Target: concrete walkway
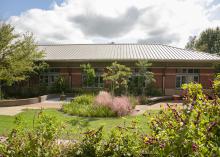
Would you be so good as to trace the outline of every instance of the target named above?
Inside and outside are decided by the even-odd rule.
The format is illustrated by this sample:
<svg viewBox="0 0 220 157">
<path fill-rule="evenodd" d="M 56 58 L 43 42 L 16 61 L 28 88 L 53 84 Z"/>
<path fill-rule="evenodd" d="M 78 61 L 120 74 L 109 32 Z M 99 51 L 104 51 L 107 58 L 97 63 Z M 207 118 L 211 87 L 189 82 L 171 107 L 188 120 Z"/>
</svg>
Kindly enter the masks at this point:
<svg viewBox="0 0 220 157">
<path fill-rule="evenodd" d="M 19 113 L 23 112 L 24 109 L 38 109 L 45 108 L 43 109 L 54 108 L 59 109 L 61 108 L 61 104 L 63 103 L 57 102 L 48 102 L 44 101 L 46 102 L 33 104 L 27 105 L 18 106 L 6 107 L 0 107 L 0 115 L 4 115 L 13 116 Z"/>
<path fill-rule="evenodd" d="M 172 105 L 170 106 L 174 106 L 176 105 L 180 107 L 182 106 L 182 102 L 180 101 L 176 101 L 178 102 L 161 102 L 150 105 L 138 105 L 136 106 L 134 112 L 133 110 L 131 114 L 132 116 L 139 115 L 140 115 L 146 112 L 146 111 L 153 110 L 159 110 L 163 108 L 167 108 L 167 104 Z"/>
<path fill-rule="evenodd" d="M 6 107 L 0 107 L 0 115 L 4 115 L 13 116 L 22 112 L 24 111 L 22 110 L 29 109 L 41 109 L 41 108 L 45 109 L 52 108 L 59 109 L 61 108 L 63 103 L 68 102 L 73 98 L 71 97 L 66 97 L 68 98 L 64 101 L 60 101 L 59 98 L 53 98 L 40 103 L 33 104 L 27 105 L 16 106 Z"/>
</svg>

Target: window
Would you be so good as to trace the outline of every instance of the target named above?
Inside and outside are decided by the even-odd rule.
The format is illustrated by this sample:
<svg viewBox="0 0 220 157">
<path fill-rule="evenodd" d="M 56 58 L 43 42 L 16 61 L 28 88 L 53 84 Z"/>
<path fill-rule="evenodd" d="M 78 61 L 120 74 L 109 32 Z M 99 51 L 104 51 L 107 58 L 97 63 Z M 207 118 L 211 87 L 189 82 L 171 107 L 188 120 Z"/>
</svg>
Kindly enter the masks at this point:
<svg viewBox="0 0 220 157">
<path fill-rule="evenodd" d="M 102 75 L 103 71 L 103 69 L 98 68 L 100 69 L 95 69 L 96 75 L 93 83 L 92 84 L 88 82 L 87 81 L 87 76 L 84 74 L 82 74 L 82 84 L 84 88 L 100 88 L 104 87 L 104 83 Z"/>
<path fill-rule="evenodd" d="M 193 82 L 199 82 L 199 69 L 177 69 L 176 82 L 176 88 L 181 88 L 182 84 Z"/>
<path fill-rule="evenodd" d="M 59 76 L 59 69 L 55 68 L 50 68 L 40 74 L 40 84 L 45 84 L 50 86 L 51 85 L 56 81 Z"/>
</svg>

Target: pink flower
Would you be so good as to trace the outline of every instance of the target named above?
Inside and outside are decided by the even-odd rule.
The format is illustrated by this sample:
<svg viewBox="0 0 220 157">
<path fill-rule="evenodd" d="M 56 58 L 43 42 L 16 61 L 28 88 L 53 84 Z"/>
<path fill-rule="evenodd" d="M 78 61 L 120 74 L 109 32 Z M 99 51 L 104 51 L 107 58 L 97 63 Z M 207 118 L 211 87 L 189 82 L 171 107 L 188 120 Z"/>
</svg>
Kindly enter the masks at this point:
<svg viewBox="0 0 220 157">
<path fill-rule="evenodd" d="M 117 113 L 118 116 L 122 116 L 126 115 L 130 112 L 132 108 L 129 100 L 128 97 L 124 96 L 120 97 L 115 97 L 113 98 L 108 92 L 102 91 L 96 96 L 94 104 L 97 105 L 105 106 L 110 108 L 113 112 Z"/>
<path fill-rule="evenodd" d="M 100 91 L 98 95 L 96 96 L 95 100 L 95 104 L 99 105 L 103 105 L 108 107 L 112 106 L 112 103 L 113 99 L 111 95 L 112 94 L 107 93 L 109 92 L 104 91 Z"/>
<path fill-rule="evenodd" d="M 123 116 L 128 114 L 131 110 L 131 105 L 128 98 L 124 96 L 120 97 L 116 97 L 113 99 L 113 103 L 112 110 L 116 112 L 118 116 Z"/>
</svg>

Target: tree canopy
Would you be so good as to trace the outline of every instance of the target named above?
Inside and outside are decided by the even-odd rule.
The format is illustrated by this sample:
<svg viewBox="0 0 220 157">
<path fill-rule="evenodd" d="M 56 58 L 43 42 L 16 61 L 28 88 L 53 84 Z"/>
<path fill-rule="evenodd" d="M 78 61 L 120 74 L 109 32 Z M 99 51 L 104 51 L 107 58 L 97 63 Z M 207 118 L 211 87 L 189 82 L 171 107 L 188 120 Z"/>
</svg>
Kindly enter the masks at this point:
<svg viewBox="0 0 220 157">
<path fill-rule="evenodd" d="M 111 83 L 111 93 L 114 95 L 117 89 L 125 90 L 125 92 L 127 92 L 128 84 L 129 79 L 132 73 L 130 68 L 120 64 L 116 62 L 113 62 L 111 66 L 106 67 L 106 71 L 103 75 L 103 79 Z M 121 93 L 118 95 L 122 94 L 122 91 L 118 92 Z"/>
<path fill-rule="evenodd" d="M 17 34 L 14 33 L 14 26 L 13 28 L 10 24 L 6 24 L 4 23 L 0 25 L 0 81 L 2 81 L 10 85 L 11 84 L 17 81 L 25 80 L 31 73 L 35 72 L 46 65 L 47 64 L 41 61 L 40 61 L 43 57 L 44 53 L 43 52 L 38 50 L 36 45 L 32 34 L 25 34 L 21 35 Z"/>
<path fill-rule="evenodd" d="M 207 52 L 213 54 L 219 54 L 220 56 L 220 28 L 218 27 L 214 28 L 210 28 L 205 30 L 197 37 L 192 37 L 190 38 L 188 43 L 186 44 L 185 48 L 190 49 L 201 51 Z"/>
<path fill-rule="evenodd" d="M 93 85 L 95 81 L 95 75 L 96 77 L 95 69 L 90 65 L 92 64 L 87 63 L 89 64 L 83 64 L 79 66 L 81 67 L 84 74 L 85 74 L 86 78 L 84 81 L 86 81 L 84 83 L 89 86 L 92 86 Z"/>
</svg>

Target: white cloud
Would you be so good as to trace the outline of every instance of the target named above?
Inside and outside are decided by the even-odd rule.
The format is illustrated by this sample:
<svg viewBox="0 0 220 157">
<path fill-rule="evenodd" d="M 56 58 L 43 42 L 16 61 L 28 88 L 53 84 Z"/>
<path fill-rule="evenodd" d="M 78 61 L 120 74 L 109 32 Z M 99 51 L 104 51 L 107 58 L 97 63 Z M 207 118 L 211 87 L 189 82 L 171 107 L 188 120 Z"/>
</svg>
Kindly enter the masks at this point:
<svg viewBox="0 0 220 157">
<path fill-rule="evenodd" d="M 124 42 L 150 42 L 167 44 L 180 47 L 184 47 L 190 35 L 195 35 L 209 27 L 214 27 L 220 25 L 220 19 L 219 12 L 220 4 L 213 5 L 213 0 L 149 0 L 71 0 L 67 0 L 60 5 L 53 3 L 49 10 L 36 9 L 32 9 L 22 13 L 20 16 L 9 17 L 8 22 L 14 25 L 17 32 L 33 32 L 36 38 L 39 43 L 108 43 L 112 41 L 121 43 Z"/>
</svg>

